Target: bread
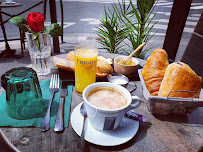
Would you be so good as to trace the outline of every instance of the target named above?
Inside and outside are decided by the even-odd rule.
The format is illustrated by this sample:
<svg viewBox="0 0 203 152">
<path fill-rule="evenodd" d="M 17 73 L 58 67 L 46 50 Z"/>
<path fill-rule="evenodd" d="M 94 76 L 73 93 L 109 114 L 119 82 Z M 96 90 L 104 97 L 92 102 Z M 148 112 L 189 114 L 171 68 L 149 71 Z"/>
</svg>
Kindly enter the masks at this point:
<svg viewBox="0 0 203 152">
<path fill-rule="evenodd" d="M 96 77 L 104 77 L 113 72 L 113 68 L 112 67 L 109 63 L 113 62 L 112 61 L 112 59 L 107 59 L 103 57 L 98 57 L 97 62 Z M 76 70 L 74 68 L 74 51 L 72 51 L 67 54 L 67 60 L 65 59 L 56 58 L 55 56 L 54 61 L 54 65 L 57 67 L 68 70 L 68 71 L 72 71 Z"/>
<path fill-rule="evenodd" d="M 99 56 L 98 55 L 97 60 L 102 60 L 108 62 L 111 66 L 113 64 L 112 59 L 103 57 L 104 56 Z"/>
<path fill-rule="evenodd" d="M 176 62 L 178 63 L 173 63 L 168 66 L 165 72 L 165 74 L 162 82 L 160 88 L 158 96 L 163 96 L 167 97 L 169 93 L 173 90 L 184 90 L 191 91 L 195 91 L 199 94 L 195 97 L 198 97 L 201 89 L 201 85 L 202 81 L 200 77 L 198 77 L 194 71 L 186 64 L 182 62 Z M 170 95 L 170 97 L 175 97 L 190 98 L 194 96 L 195 94 L 196 93 L 182 92 L 172 92 Z"/>
<path fill-rule="evenodd" d="M 74 61 L 75 60 L 74 55 L 74 51 L 70 51 L 67 55 L 67 60 L 72 61 Z"/>
<path fill-rule="evenodd" d="M 99 77 L 104 77 L 113 72 L 113 68 L 112 67 L 109 63 L 104 60 L 98 59 L 97 62 L 96 76 Z"/>
<path fill-rule="evenodd" d="M 74 62 L 68 60 L 55 57 L 54 58 L 54 66 L 56 67 L 70 71 L 74 71 L 75 69 Z"/>
<path fill-rule="evenodd" d="M 145 82 L 146 86 L 148 90 L 151 95 L 158 96 L 159 89 L 164 76 L 165 71 L 167 67 L 169 64 L 168 60 L 168 56 L 165 50 L 161 49 L 155 49 L 157 50 L 153 51 L 147 60 L 144 67 L 142 71 L 142 75 Z"/>
</svg>

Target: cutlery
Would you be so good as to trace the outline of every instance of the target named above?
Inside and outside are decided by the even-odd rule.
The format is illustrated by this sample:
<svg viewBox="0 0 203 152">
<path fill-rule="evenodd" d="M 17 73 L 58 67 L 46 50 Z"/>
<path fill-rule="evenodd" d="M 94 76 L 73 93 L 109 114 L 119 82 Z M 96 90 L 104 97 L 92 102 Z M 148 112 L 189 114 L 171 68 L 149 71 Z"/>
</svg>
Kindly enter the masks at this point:
<svg viewBox="0 0 203 152">
<path fill-rule="evenodd" d="M 135 51 L 130 54 L 127 58 L 120 61 L 117 63 L 125 65 L 130 58 L 137 52 L 145 46 L 147 44 L 144 42 L 138 46 L 135 50 Z"/>
<path fill-rule="evenodd" d="M 57 74 L 53 74 L 51 78 L 50 85 L 49 89 L 51 93 L 51 97 L 49 103 L 47 111 L 43 121 L 40 127 L 41 131 L 45 131 L 49 130 L 50 126 L 50 112 L 52 103 L 55 93 L 59 91 L 59 80 L 60 82 L 59 77 L 59 75 Z"/>
<path fill-rule="evenodd" d="M 85 147 L 84 133 L 84 128 L 87 115 L 87 114 L 84 103 L 83 103 L 80 108 L 80 112 L 83 116 L 84 117 L 82 129 L 80 141 L 80 147 L 81 149 Z"/>
<path fill-rule="evenodd" d="M 60 92 L 60 98 L 59 103 L 58 110 L 55 123 L 54 130 L 55 132 L 59 132 L 63 131 L 64 127 L 64 117 L 63 119 L 64 115 L 63 117 L 64 111 L 64 106 L 65 98 L 68 94 L 67 87 L 67 83 L 64 82 L 66 81 L 62 81 L 62 84 Z"/>
</svg>

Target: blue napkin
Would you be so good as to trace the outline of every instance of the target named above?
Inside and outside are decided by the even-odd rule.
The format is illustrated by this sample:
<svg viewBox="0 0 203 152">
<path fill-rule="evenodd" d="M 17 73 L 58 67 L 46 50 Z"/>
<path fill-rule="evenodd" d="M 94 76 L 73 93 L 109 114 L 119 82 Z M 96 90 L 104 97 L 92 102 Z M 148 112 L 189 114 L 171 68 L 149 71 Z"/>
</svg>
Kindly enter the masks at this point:
<svg viewBox="0 0 203 152">
<path fill-rule="evenodd" d="M 7 115 L 7 108 L 6 95 L 6 91 L 3 92 L 0 97 L 0 126 L 22 127 L 32 126 L 39 127 L 43 121 L 43 117 L 45 116 L 48 105 L 50 99 L 51 93 L 49 90 L 50 80 L 43 80 L 45 81 L 40 81 L 40 85 L 43 97 L 43 100 L 40 102 L 42 102 L 44 107 L 41 113 L 41 114 L 34 118 L 24 120 L 20 120 L 12 118 Z M 69 85 L 67 89 L 68 89 L 68 96 L 65 97 L 64 110 L 64 127 L 68 127 L 69 116 L 71 103 L 72 94 L 72 90 L 73 86 L 71 85 Z M 54 99 L 52 103 L 51 111 L 50 126 L 52 129 L 54 126 L 56 117 L 60 95 L 60 89 L 55 95 Z"/>
</svg>

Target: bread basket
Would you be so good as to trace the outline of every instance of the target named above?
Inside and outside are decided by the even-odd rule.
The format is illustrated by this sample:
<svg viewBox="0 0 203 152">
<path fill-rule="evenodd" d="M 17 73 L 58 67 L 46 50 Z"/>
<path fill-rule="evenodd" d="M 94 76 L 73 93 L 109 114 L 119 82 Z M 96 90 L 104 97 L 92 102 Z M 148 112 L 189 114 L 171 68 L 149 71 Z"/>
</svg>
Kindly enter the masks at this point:
<svg viewBox="0 0 203 152">
<path fill-rule="evenodd" d="M 142 69 L 139 69 L 138 72 L 142 86 L 143 92 L 143 94 L 146 100 L 146 104 L 148 108 L 148 109 L 152 114 L 163 115 L 175 114 L 188 116 L 190 113 L 198 107 L 203 107 L 203 97 L 200 95 L 203 94 L 203 90 L 201 90 L 199 98 L 186 98 L 174 97 L 170 97 L 170 93 L 174 91 L 181 91 L 185 92 L 187 91 L 179 90 L 174 90 L 169 93 L 168 97 L 155 96 L 151 96 L 145 84 L 142 74 Z"/>
</svg>

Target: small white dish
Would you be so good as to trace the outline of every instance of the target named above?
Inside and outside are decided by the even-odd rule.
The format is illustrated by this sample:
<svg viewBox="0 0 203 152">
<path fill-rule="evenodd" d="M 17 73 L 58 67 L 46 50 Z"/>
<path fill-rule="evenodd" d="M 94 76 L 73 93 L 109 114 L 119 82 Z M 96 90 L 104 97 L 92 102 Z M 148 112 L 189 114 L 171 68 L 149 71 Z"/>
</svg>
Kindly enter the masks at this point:
<svg viewBox="0 0 203 152">
<path fill-rule="evenodd" d="M 132 120 L 128 118 L 124 118 L 125 125 L 124 126 L 120 126 L 117 128 L 113 130 L 109 131 L 100 131 L 92 127 L 87 117 L 85 124 L 84 130 L 85 132 L 84 139 L 89 142 L 97 145 L 106 146 L 114 146 L 119 145 L 125 143 L 133 138 L 137 132 L 139 127 L 139 122 Z M 81 102 L 80 104 L 76 106 L 71 115 L 71 124 L 75 132 L 80 136 L 82 131 L 83 117 L 80 112 L 80 108 L 82 104 Z"/>
<path fill-rule="evenodd" d="M 17 2 L 3 2 L 6 4 L 15 4 Z"/>
</svg>

